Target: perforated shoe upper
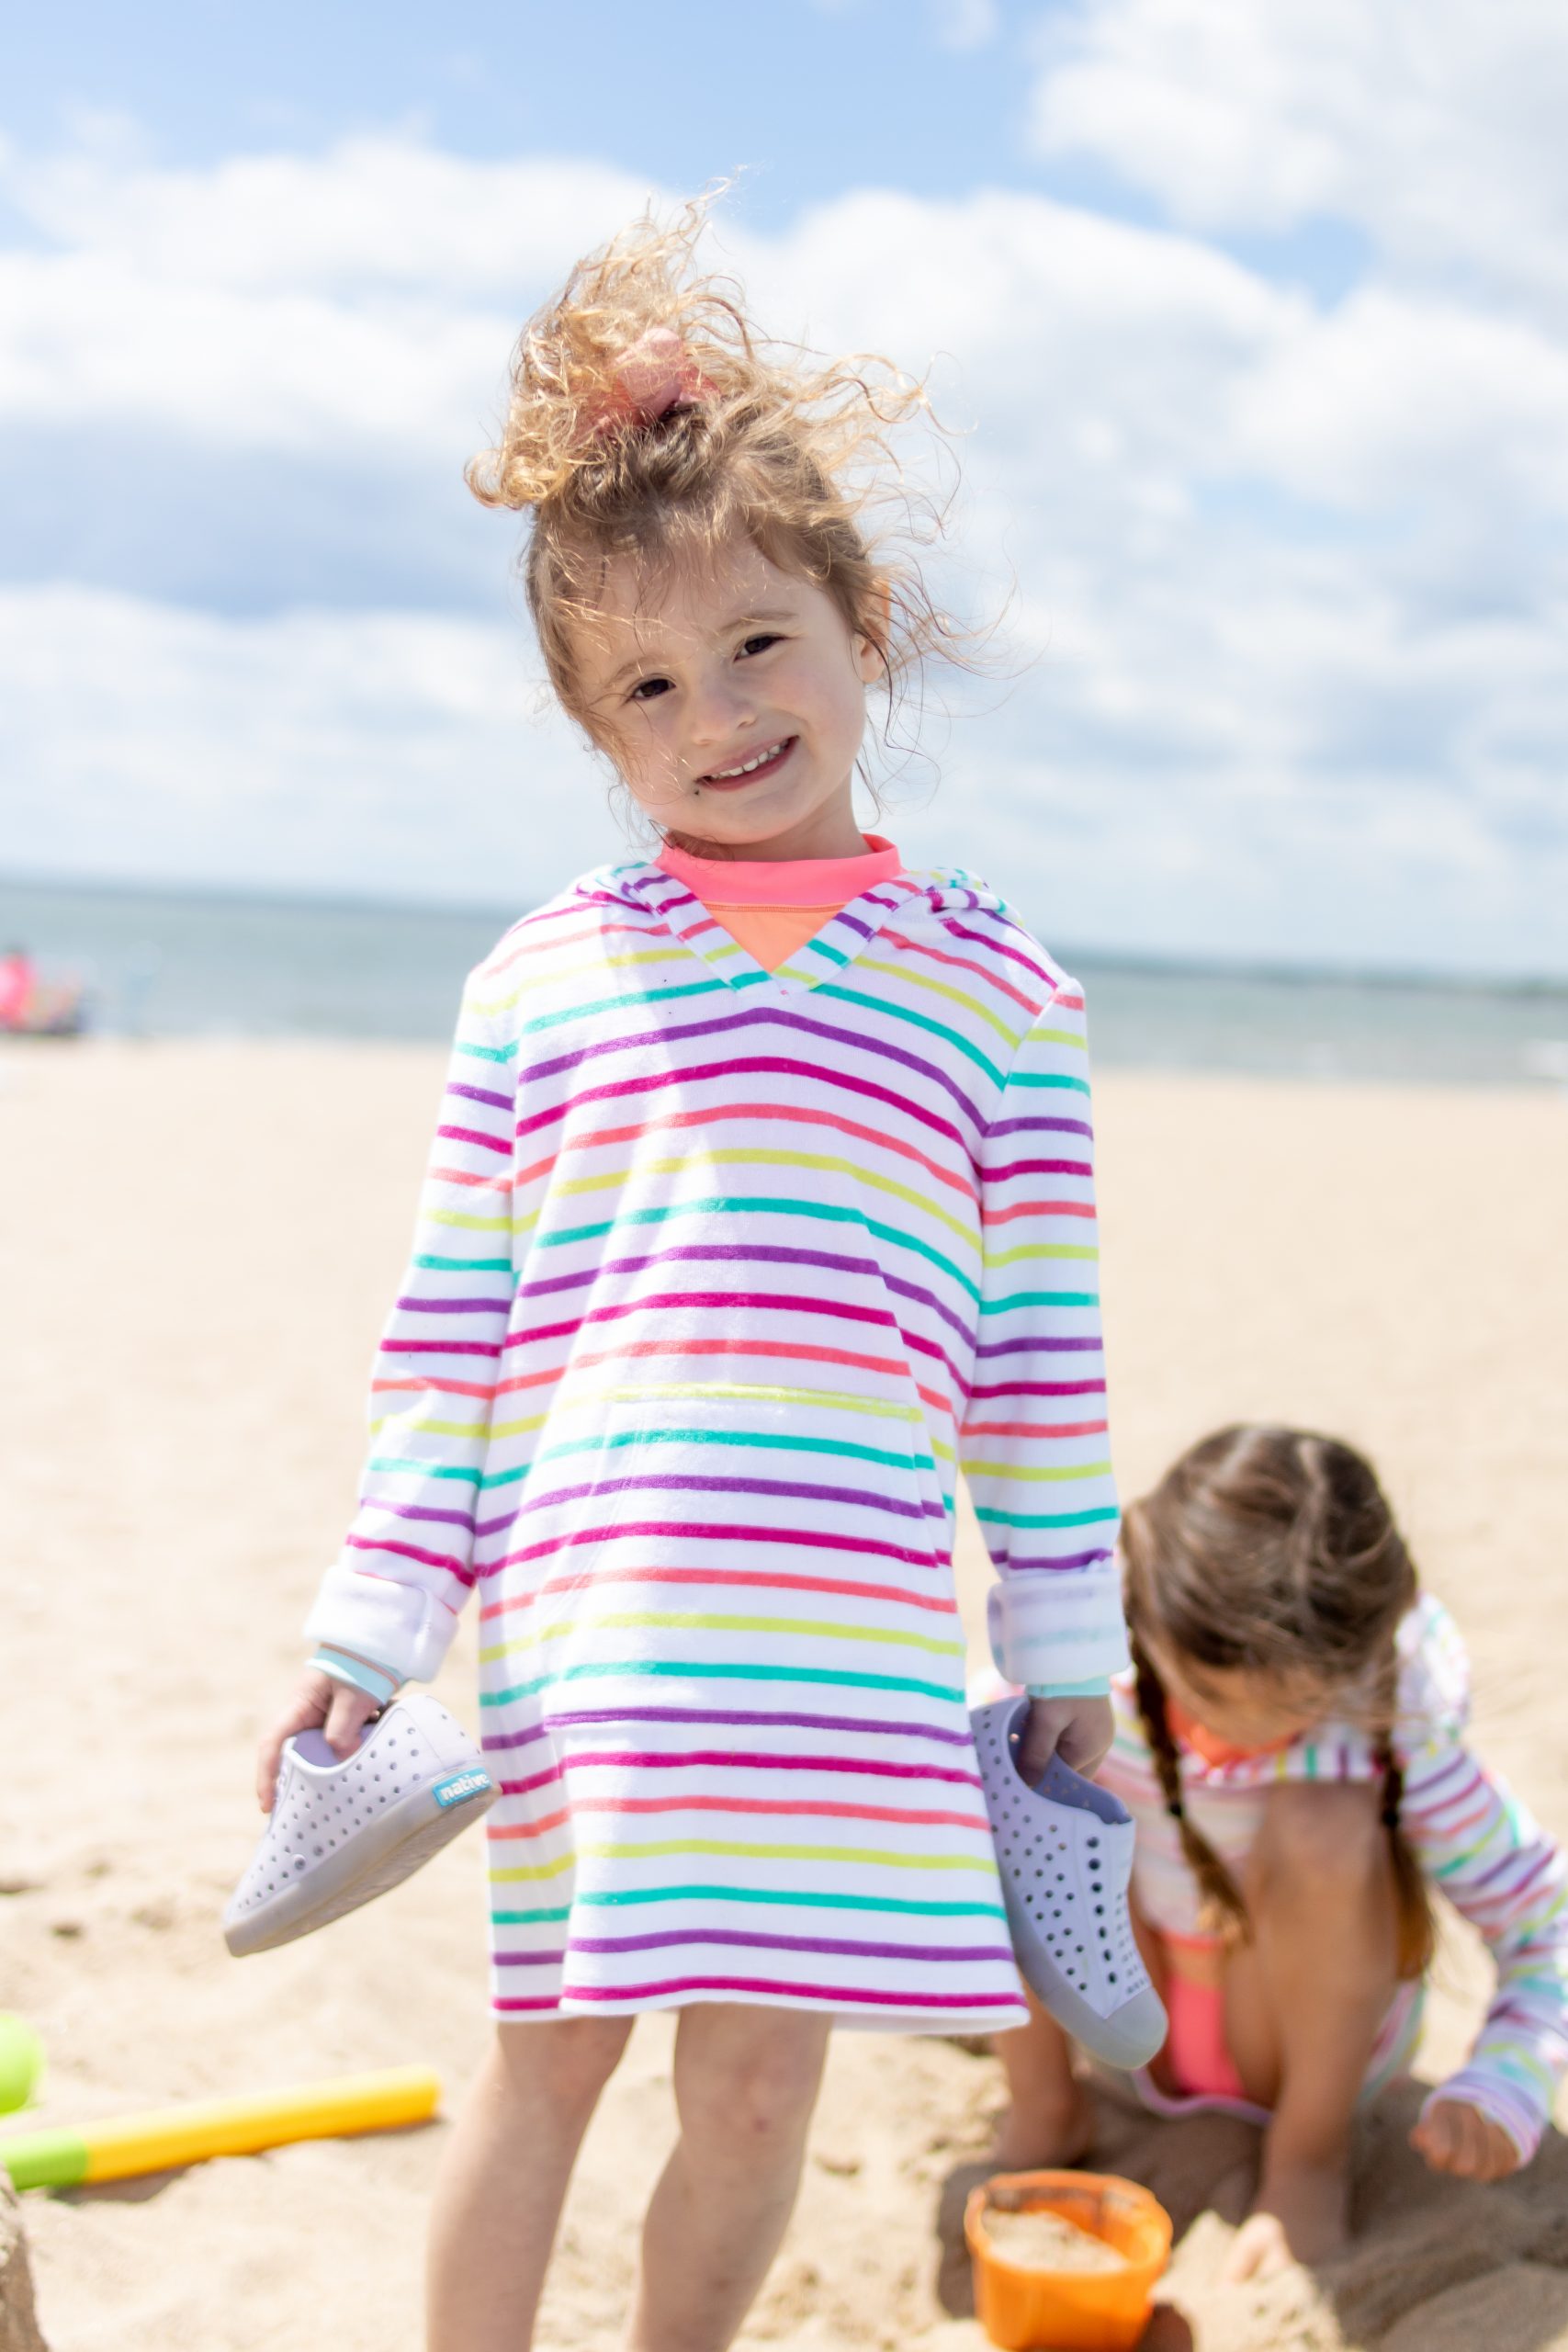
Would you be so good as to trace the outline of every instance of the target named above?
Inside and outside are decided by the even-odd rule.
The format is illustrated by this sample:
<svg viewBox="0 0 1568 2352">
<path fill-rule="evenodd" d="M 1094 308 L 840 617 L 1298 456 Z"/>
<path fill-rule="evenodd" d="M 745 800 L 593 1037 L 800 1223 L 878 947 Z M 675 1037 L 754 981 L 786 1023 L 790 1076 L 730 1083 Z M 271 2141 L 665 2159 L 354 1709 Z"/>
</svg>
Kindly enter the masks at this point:
<svg viewBox="0 0 1568 2352">
<path fill-rule="evenodd" d="M 1146 2064 L 1164 2038 L 1164 2014 L 1148 1978 L 1133 1930 L 1129 1904 L 1134 1831 L 1131 1817 L 1117 1799 L 1055 1758 L 1037 1789 L 1030 1787 L 1018 1771 L 1012 1742 L 1026 1718 L 1028 1701 L 1010 1700 L 976 1710 L 972 1721 L 1010 1923 L 1020 1967 L 1042 2000 L 1073 2033 L 1114 2065 Z"/>
<path fill-rule="evenodd" d="M 482 1756 L 463 1728 L 438 1702 L 425 1693 L 413 1693 L 392 1703 L 368 1728 L 356 1751 L 340 1759 L 319 1731 L 301 1732 L 284 1745 L 274 1808 L 259 1846 L 224 1915 L 229 1926 L 274 1901 L 292 1883 L 341 1849 L 401 1798 L 465 1770 L 485 1771 Z"/>
</svg>

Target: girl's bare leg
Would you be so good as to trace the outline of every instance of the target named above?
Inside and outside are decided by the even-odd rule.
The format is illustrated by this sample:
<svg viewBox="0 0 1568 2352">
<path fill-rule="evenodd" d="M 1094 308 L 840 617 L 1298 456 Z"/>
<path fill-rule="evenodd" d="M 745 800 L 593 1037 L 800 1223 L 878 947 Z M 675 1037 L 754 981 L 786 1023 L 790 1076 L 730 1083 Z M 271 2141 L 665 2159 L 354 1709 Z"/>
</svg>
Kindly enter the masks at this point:
<svg viewBox="0 0 1568 2352">
<path fill-rule="evenodd" d="M 996 2052 L 1002 2063 L 1010 2101 L 998 2130 L 990 2159 L 1003 2171 L 1075 2165 L 1088 2147 L 1092 2132 L 1092 2113 L 1088 2095 L 1074 2073 L 1069 2038 L 1025 1987 L 1025 1997 L 1031 2012 L 1030 2025 L 993 2037 Z"/>
<path fill-rule="evenodd" d="M 673 2080 L 682 2134 L 652 2197 L 644 2228 L 640 2285 L 627 2340 L 629 2352 L 720 2352 L 730 2344 L 778 2249 L 796 2196 L 809 2119 L 817 2098 L 830 2023 L 823 2015 L 727 2003 L 694 2006 L 681 2013 L 676 2040 Z"/>
<path fill-rule="evenodd" d="M 583 2132 L 628 2040 L 630 2018 L 575 2018 L 502 2025 L 468 2097 L 438 2175 L 432 2218 L 427 2276 L 427 2352 L 526 2352 L 566 2189 Z"/>
<path fill-rule="evenodd" d="M 1366 1783 L 1286 1784 L 1272 1791 L 1244 1886 L 1254 1939 L 1233 1956 L 1225 1976 L 1226 2038 L 1247 2096 L 1272 2109 L 1253 2213 L 1232 2251 L 1231 2276 L 1256 2276 L 1291 2256 L 1308 2263 L 1331 2257 L 1348 2242 L 1348 2168 L 1353 2114 L 1377 2034 L 1396 1989 L 1396 1920 L 1387 1837 L 1380 1820 L 1380 1789 Z"/>
</svg>

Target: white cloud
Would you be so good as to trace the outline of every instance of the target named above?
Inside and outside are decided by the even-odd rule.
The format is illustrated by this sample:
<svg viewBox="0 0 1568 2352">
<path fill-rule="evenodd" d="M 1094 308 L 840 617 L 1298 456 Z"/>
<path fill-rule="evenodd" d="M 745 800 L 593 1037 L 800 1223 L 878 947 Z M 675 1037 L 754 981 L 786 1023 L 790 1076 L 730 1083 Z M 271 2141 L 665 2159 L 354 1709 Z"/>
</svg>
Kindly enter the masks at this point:
<svg viewBox="0 0 1568 2352">
<path fill-rule="evenodd" d="M 650 199 L 649 183 L 605 165 L 551 157 L 491 164 L 451 155 L 405 138 L 364 136 L 344 139 L 321 153 L 236 156 L 206 170 L 164 168 L 126 153 L 123 141 L 94 141 L 52 158 L 32 159 L 0 152 L 0 186 L 25 220 L 55 244 L 116 260 L 140 281 L 164 278 L 183 288 L 281 292 L 291 297 L 324 288 L 350 305 L 397 288 L 417 288 L 459 308 L 479 300 L 514 305 L 593 243 L 617 230 Z"/>
<path fill-rule="evenodd" d="M 963 374 L 963 399 L 1007 420 L 1010 446 L 1039 449 L 1058 438 L 1063 410 L 1096 412 L 1157 445 L 1209 429 L 1197 399 L 1307 314 L 1303 304 L 1191 239 L 1137 229 L 1032 195 L 996 192 L 944 202 L 876 190 L 848 195 L 806 215 L 787 239 L 741 247 L 755 297 L 790 327 L 847 347 L 889 348 L 916 368 L 935 352 L 952 355 Z M 1157 380 L 1147 369 L 1157 354 Z"/>
<path fill-rule="evenodd" d="M 982 604 L 1017 574 L 1016 635 L 1041 661 L 953 731 L 937 800 L 898 819 L 910 845 L 993 866 L 1073 943 L 1562 968 L 1568 826 L 1559 787 L 1568 729 L 1560 617 L 1568 587 L 1568 345 L 1546 315 L 1376 275 L 1327 312 L 1186 232 L 1143 229 L 1021 192 L 945 201 L 863 190 L 766 239 L 728 223 L 725 238 L 770 324 L 935 368 L 940 404 L 977 429 L 958 445 L 966 477 L 960 587 Z M 0 255 L 0 412 L 17 429 L 68 435 L 86 474 L 65 493 L 136 504 L 139 479 L 114 468 L 119 433 L 237 455 L 280 514 L 350 457 L 358 469 L 343 529 L 385 476 L 384 512 L 423 514 L 410 485 L 449 481 L 488 426 L 521 318 L 581 247 L 638 209 L 641 187 L 587 164 L 482 164 L 386 139 L 172 174 L 122 151 L 2 167 L 34 223 L 33 242 Z M 596 772 L 561 727 L 530 719 L 519 622 L 387 612 L 367 551 L 360 611 L 268 610 L 265 577 L 241 600 L 260 617 L 221 619 L 68 580 L 8 593 L 0 667 L 0 839 L 7 864 L 493 897 L 503 868 L 526 897 L 617 844 Z"/>
<path fill-rule="evenodd" d="M 260 293 L 140 272 L 117 255 L 80 250 L 64 255 L 12 253 L 0 258 L 0 415 L 54 424 L 134 421 L 220 447 L 325 452 L 345 445 L 423 446 L 493 407 L 503 375 L 509 323 L 504 314 L 467 316 L 432 299 L 339 305 L 313 291 Z"/>
<path fill-rule="evenodd" d="M 1530 323 L 1464 310 L 1456 304 L 1412 300 L 1375 285 L 1277 345 L 1238 390 L 1234 417 L 1238 458 L 1302 491 L 1365 513 L 1423 501 L 1471 508 L 1495 520 L 1499 510 L 1568 517 L 1568 340 L 1555 339 Z"/>
<path fill-rule="evenodd" d="M 0 254 L 0 416 L 71 423 L 147 421 L 209 445 L 295 451 L 428 449 L 444 439 L 470 445 L 496 415 L 510 345 L 526 311 L 581 250 L 632 218 L 650 198 L 646 185 L 596 165 L 471 164 L 406 141 L 355 139 L 318 156 L 236 158 L 207 173 L 154 169 L 93 148 L 37 164 L 0 154 L 0 185 L 43 242 Z"/>
<path fill-rule="evenodd" d="M 1568 19 L 1556 0 L 1078 0 L 1068 17 L 1050 18 L 1034 105 L 1037 137 L 1048 154 L 1091 153 L 1163 200 L 1178 221 L 1250 233 L 1330 214 L 1361 225 L 1391 265 L 1426 280 L 1470 279 L 1500 296 L 1568 300 L 1568 186 L 1561 126 L 1568 117 Z"/>
<path fill-rule="evenodd" d="M 260 620 L 229 620 L 66 585 L 0 594 L 0 708 L 5 709 L 5 860 L 11 868 L 152 881 L 213 882 L 533 904 L 580 866 L 625 853 L 599 767 L 533 684 L 521 631 L 415 614 L 293 612 Z"/>
</svg>

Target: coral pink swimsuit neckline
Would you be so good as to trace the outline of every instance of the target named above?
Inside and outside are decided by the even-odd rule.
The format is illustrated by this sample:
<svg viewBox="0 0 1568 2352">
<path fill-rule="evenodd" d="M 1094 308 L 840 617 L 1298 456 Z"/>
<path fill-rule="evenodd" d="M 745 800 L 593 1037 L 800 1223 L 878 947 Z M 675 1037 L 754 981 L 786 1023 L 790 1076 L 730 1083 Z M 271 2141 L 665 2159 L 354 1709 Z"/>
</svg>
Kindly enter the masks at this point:
<svg viewBox="0 0 1568 2352">
<path fill-rule="evenodd" d="M 683 884 L 705 905 L 807 908 L 837 910 L 865 890 L 897 877 L 903 865 L 896 846 L 879 835 L 866 834 L 867 851 L 840 858 L 759 860 L 706 859 L 666 842 L 656 863 Z"/>
<path fill-rule="evenodd" d="M 868 851 L 841 858 L 734 861 L 701 858 L 667 843 L 657 865 L 693 894 L 711 921 L 767 972 L 776 973 L 820 934 L 847 906 L 879 886 L 895 881 L 903 869 L 898 850 L 877 835 L 867 835 Z"/>
</svg>

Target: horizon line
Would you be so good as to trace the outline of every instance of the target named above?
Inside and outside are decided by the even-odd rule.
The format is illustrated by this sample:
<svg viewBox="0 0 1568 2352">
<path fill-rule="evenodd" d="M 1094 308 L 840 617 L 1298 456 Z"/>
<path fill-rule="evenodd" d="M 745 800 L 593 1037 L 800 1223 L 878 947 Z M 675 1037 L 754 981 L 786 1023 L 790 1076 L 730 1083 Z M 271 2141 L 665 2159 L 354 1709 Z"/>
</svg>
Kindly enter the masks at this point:
<svg viewBox="0 0 1568 2352">
<path fill-rule="evenodd" d="M 1085 963 L 1102 970 L 1150 977 L 1200 977 L 1292 986 L 1319 981 L 1360 988 L 1457 993 L 1568 995 L 1568 970 L 1504 973 L 1412 966 L 1371 966 L 1309 960 L 1225 959 L 1171 951 L 1145 952 L 1084 944 L 1059 958 L 1071 968 Z M 510 925 L 546 901 L 520 908 L 485 899 L 423 899 L 280 887 L 252 888 L 238 884 L 0 871 L 0 890 L 10 888 L 109 899 L 158 899 L 249 908 L 353 915 L 397 914 L 471 919 L 489 916 Z"/>
</svg>

